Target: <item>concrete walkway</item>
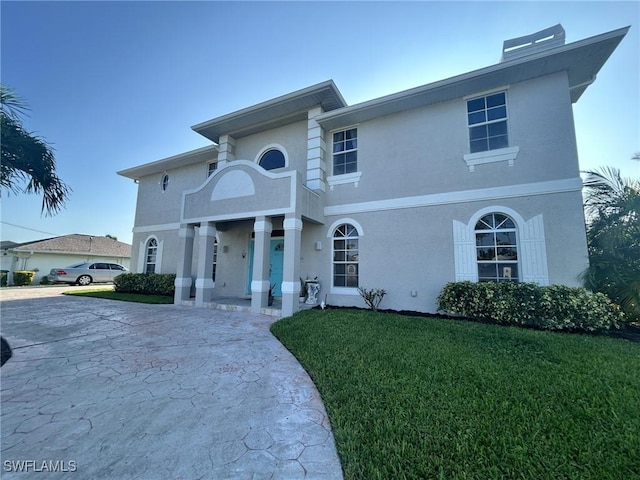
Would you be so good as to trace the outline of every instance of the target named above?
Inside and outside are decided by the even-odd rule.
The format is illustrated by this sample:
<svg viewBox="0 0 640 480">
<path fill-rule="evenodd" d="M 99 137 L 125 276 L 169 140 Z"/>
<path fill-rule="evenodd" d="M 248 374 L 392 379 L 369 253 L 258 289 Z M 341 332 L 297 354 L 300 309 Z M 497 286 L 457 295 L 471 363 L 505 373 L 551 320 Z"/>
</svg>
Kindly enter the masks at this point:
<svg viewBox="0 0 640 480">
<path fill-rule="evenodd" d="M 1 368 L 1 478 L 164 479 L 342 479 L 342 474 L 324 406 L 308 375 L 291 355 L 268 331 L 274 317 L 183 306 L 138 304 L 64 296 L 50 289 L 4 289 L 0 292 L 2 333 L 14 350 L 14 357 Z"/>
</svg>

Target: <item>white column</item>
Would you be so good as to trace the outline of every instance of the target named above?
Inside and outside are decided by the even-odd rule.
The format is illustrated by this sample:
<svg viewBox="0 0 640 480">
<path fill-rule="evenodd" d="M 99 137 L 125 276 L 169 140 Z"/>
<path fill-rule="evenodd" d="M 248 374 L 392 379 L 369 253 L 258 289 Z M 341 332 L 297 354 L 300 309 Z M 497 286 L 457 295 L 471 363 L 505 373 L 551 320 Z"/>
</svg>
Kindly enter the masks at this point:
<svg viewBox="0 0 640 480">
<path fill-rule="evenodd" d="M 216 231 L 214 222 L 201 222 L 199 230 L 199 242 L 197 271 L 196 288 L 196 297 L 195 301 L 196 305 L 201 306 L 206 302 L 211 301 L 214 285 L 212 277 L 213 267 L 213 256 L 215 236 Z"/>
<path fill-rule="evenodd" d="M 219 139 L 218 154 L 218 168 L 231 161 L 235 160 L 235 139 L 228 135 L 221 135 Z"/>
<path fill-rule="evenodd" d="M 192 267 L 193 248 L 194 236 L 194 225 L 181 225 L 178 233 L 179 239 L 179 248 L 178 246 L 179 257 L 177 269 L 176 273 L 175 286 L 174 303 L 179 304 L 181 301 L 190 299 L 190 291 L 192 283 L 191 273 Z"/>
<path fill-rule="evenodd" d="M 308 111 L 307 154 L 307 162 L 306 185 L 309 189 L 325 191 L 325 182 L 326 164 L 324 159 L 326 148 L 324 137 L 324 131 L 314 118 L 323 112 L 322 107 L 316 107 Z"/>
<path fill-rule="evenodd" d="M 303 226 L 302 220 L 293 216 L 287 216 L 284 221 L 285 240 L 284 245 L 283 282 L 281 287 L 282 295 L 282 315 L 286 317 L 292 315 L 299 310 L 300 274 L 301 233 Z"/>
<path fill-rule="evenodd" d="M 255 237 L 254 242 L 254 250 L 253 267 L 251 287 L 252 296 L 251 301 L 251 311 L 255 313 L 260 313 L 261 309 L 268 306 L 268 293 L 270 285 L 270 243 L 272 228 L 272 223 L 270 218 L 262 216 L 256 218 L 254 226 Z"/>
</svg>

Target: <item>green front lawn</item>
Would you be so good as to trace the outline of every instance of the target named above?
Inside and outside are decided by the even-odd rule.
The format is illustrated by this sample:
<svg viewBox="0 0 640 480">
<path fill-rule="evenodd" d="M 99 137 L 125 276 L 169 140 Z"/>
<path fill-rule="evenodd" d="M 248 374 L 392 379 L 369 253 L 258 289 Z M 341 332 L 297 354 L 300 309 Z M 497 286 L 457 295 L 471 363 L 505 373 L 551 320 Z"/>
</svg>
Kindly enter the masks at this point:
<svg viewBox="0 0 640 480">
<path fill-rule="evenodd" d="M 308 310 L 274 323 L 272 332 L 301 362 L 312 377 L 326 405 L 346 479 L 623 479 L 640 478 L 640 344 L 625 340 L 584 335 L 547 332 L 461 321 L 412 317 L 346 309 Z"/>
<path fill-rule="evenodd" d="M 172 304 L 175 298 L 168 296 L 154 295 L 138 294 L 115 292 L 112 287 L 105 287 L 105 289 L 83 290 L 76 290 L 63 292 L 66 295 L 72 295 L 107 299 L 124 301 L 141 303 L 158 304 Z"/>
</svg>

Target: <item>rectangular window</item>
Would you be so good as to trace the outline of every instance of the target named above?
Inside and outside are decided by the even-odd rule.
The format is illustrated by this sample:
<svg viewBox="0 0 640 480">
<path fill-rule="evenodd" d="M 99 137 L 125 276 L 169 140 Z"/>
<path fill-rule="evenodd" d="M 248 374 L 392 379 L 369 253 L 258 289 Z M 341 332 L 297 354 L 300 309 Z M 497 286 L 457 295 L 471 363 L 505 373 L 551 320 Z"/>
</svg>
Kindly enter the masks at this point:
<svg viewBox="0 0 640 480">
<path fill-rule="evenodd" d="M 217 167 L 217 162 L 212 162 L 207 164 L 207 178 L 213 174 L 216 171 Z"/>
<path fill-rule="evenodd" d="M 357 172 L 357 127 L 342 131 L 333 133 L 333 175 L 340 175 Z"/>
<path fill-rule="evenodd" d="M 480 152 L 508 147 L 506 93 L 503 92 L 493 94 L 473 99 L 467 101 L 467 109 L 470 143 L 470 153 Z"/>
</svg>

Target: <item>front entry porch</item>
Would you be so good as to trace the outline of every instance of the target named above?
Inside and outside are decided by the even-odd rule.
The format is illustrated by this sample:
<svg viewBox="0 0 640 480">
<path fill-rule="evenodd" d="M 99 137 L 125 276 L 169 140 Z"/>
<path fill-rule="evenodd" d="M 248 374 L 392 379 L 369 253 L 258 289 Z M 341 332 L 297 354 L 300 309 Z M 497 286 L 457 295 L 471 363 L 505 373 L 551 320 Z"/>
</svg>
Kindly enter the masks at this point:
<svg viewBox="0 0 640 480">
<path fill-rule="evenodd" d="M 299 310 L 301 240 L 303 220 L 323 224 L 323 197 L 305 186 L 301 173 L 294 170 L 277 173 L 270 172 L 249 161 L 236 160 L 231 164 L 222 165 L 200 188 L 184 192 L 180 227 L 176 278 L 175 303 L 189 302 L 193 286 L 195 286 L 195 305 L 200 306 L 213 302 L 214 297 L 241 296 L 249 291 L 251 312 L 260 313 L 269 308 L 268 300 L 271 287 L 280 298 L 282 316 L 289 316 Z M 222 253 L 216 250 L 215 243 L 218 232 L 223 236 Z M 278 242 L 271 242 L 274 228 L 283 231 Z M 194 248 L 196 226 L 198 231 L 197 248 Z M 197 271 L 193 282 L 193 265 Z M 252 234 L 253 240 L 248 239 L 247 233 Z M 220 273 L 226 268 L 226 277 Z M 251 253 L 247 260 L 247 249 Z"/>
<path fill-rule="evenodd" d="M 272 217 L 261 216 L 255 218 L 252 225 L 246 220 L 237 225 L 226 223 L 205 222 L 183 225 L 179 231 L 178 266 L 175 285 L 176 291 L 174 300 L 176 304 L 192 304 L 198 306 L 212 306 L 218 309 L 248 311 L 278 316 L 289 316 L 300 309 L 300 260 L 302 220 L 288 215 Z M 274 305 L 268 305 L 270 288 L 274 297 Z M 218 237 L 223 239 L 220 246 L 217 241 Z M 274 220 L 278 229 L 274 231 Z M 193 269 L 196 274 L 193 279 Z"/>
</svg>

